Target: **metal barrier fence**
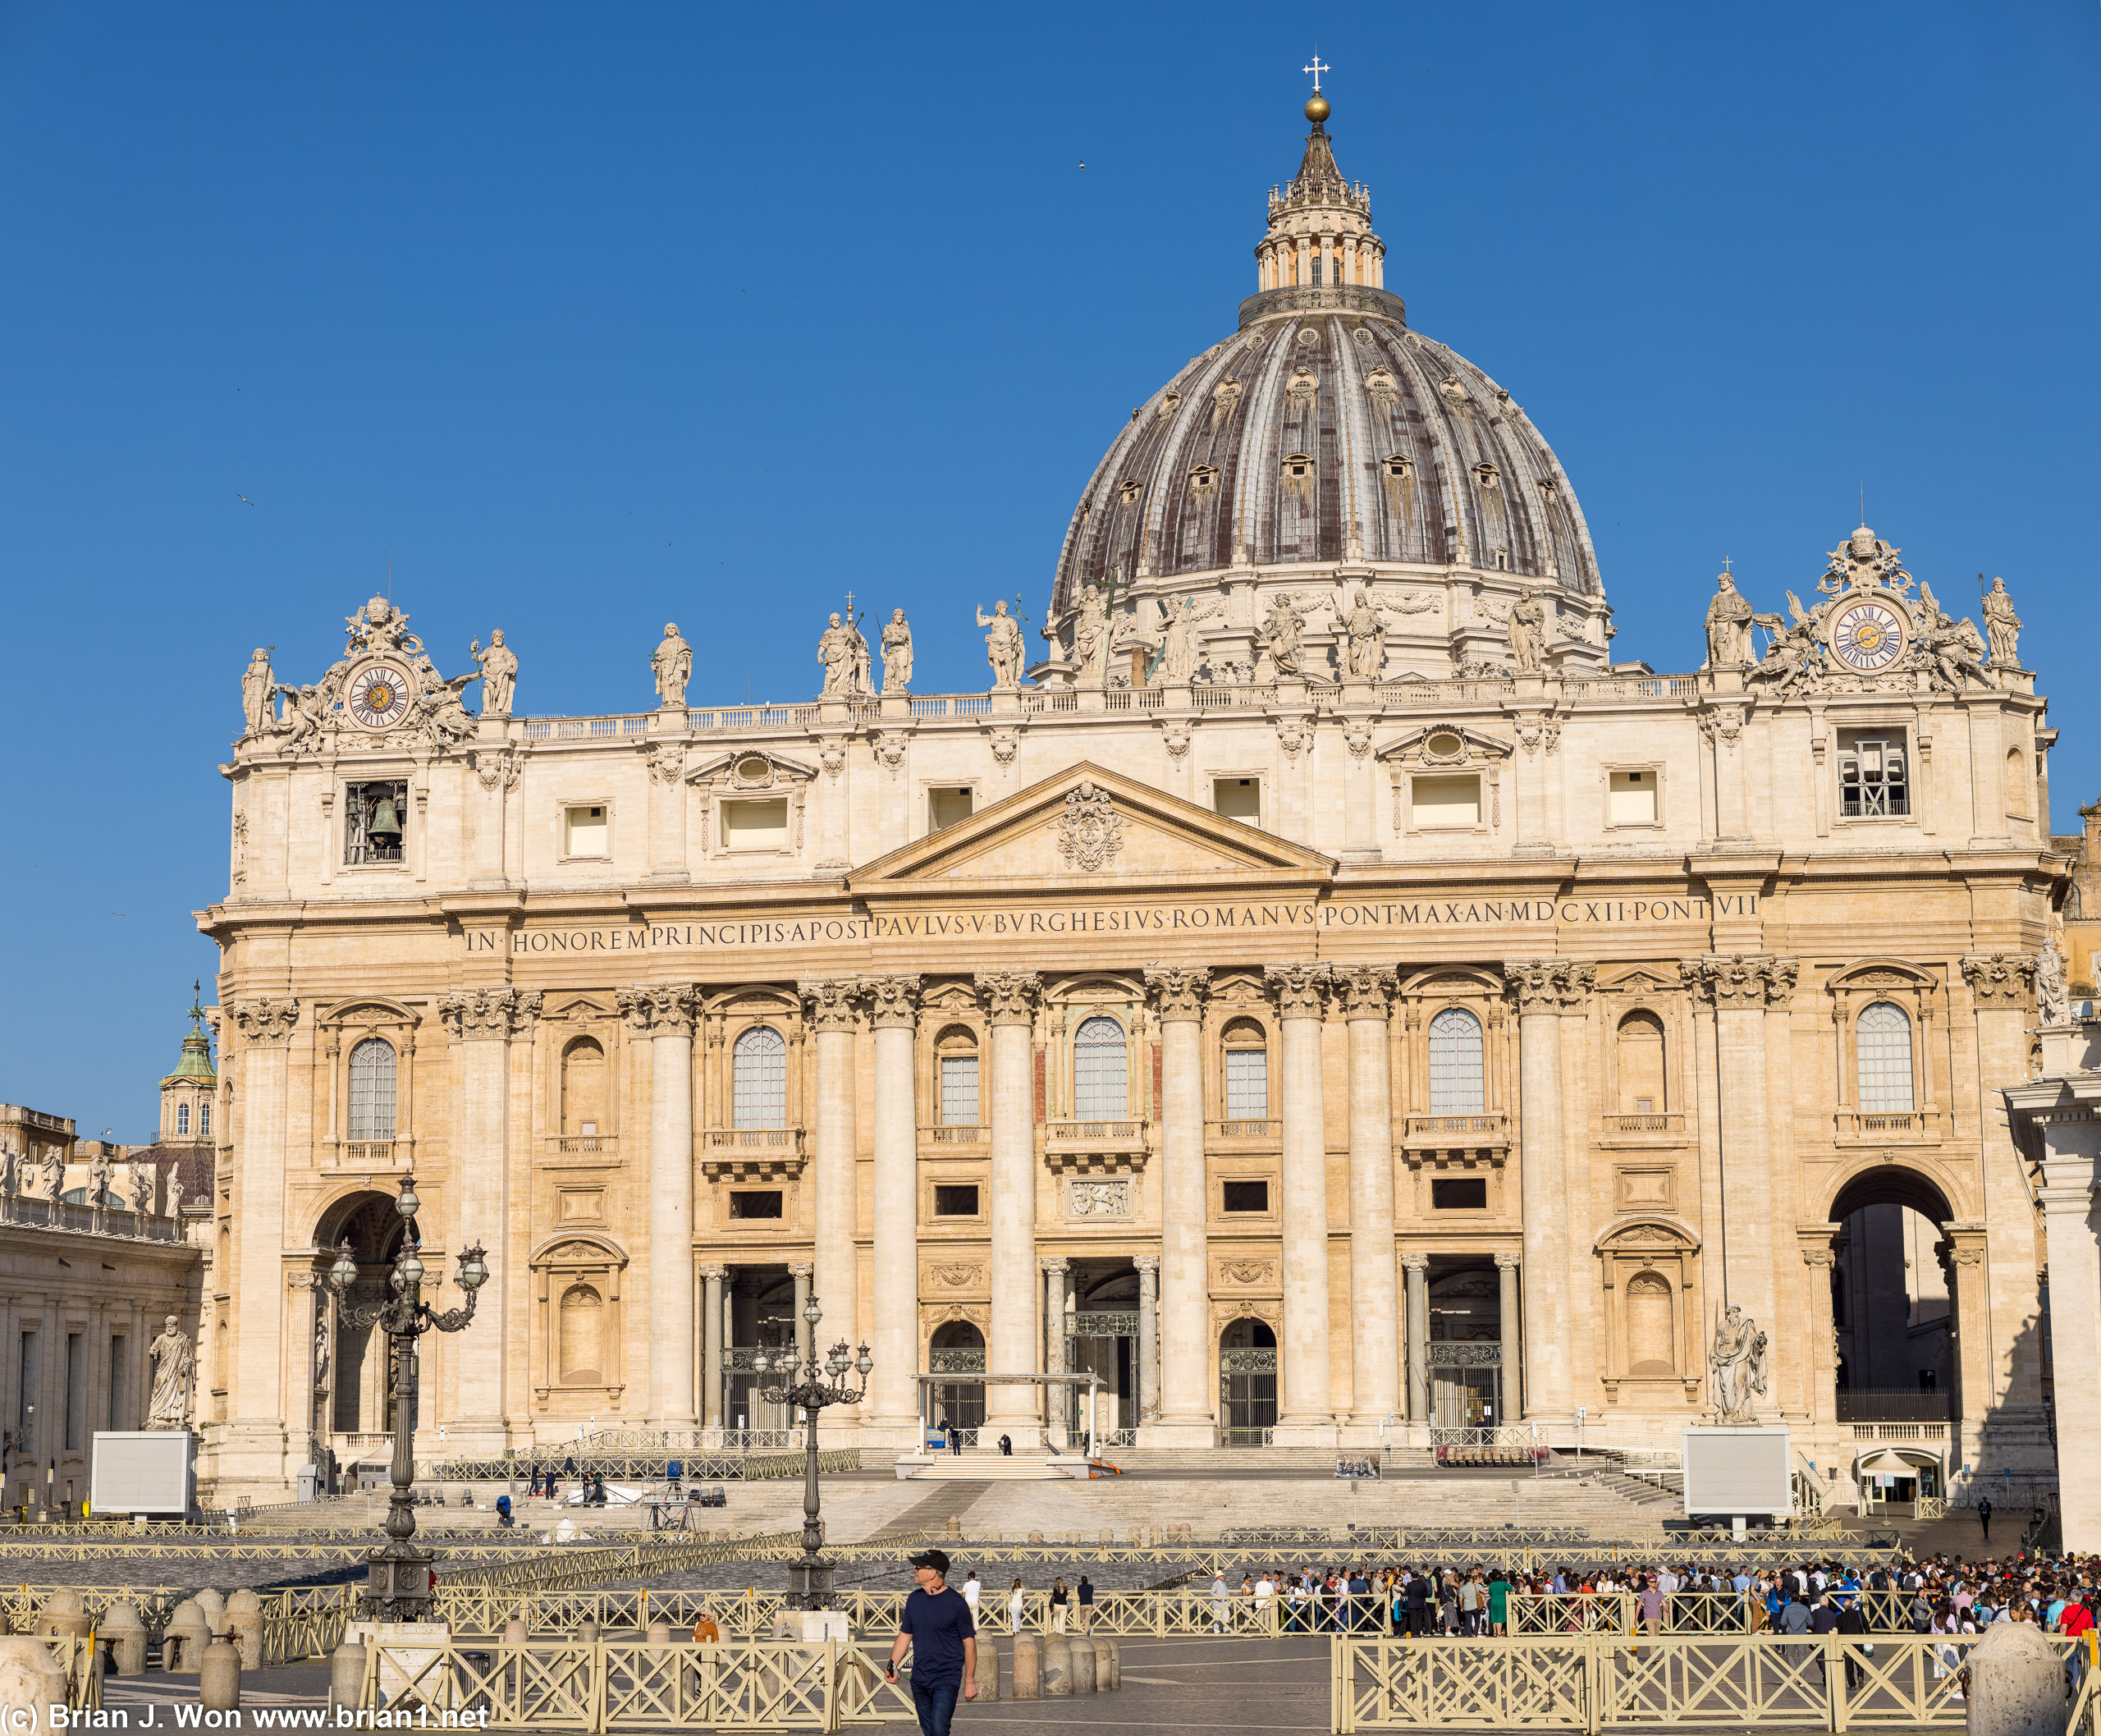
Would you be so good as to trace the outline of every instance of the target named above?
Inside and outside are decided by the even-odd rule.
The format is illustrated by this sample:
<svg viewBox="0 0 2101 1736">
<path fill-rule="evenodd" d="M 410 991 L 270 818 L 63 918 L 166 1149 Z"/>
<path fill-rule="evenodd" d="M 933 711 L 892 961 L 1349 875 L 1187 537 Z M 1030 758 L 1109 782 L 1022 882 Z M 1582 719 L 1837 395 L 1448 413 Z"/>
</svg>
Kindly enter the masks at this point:
<svg viewBox="0 0 2101 1736">
<path fill-rule="evenodd" d="M 684 1483 L 792 1479 L 803 1476 L 808 1465 L 804 1451 L 693 1453 L 674 1448 L 603 1449 L 574 1443 L 535 1448 L 492 1459 L 460 1459 L 428 1463 L 418 1469 L 419 1482 L 529 1480 L 536 1472 L 567 1480 L 596 1475 L 618 1481 L 665 1481 L 671 1462 L 678 1461 Z M 818 1455 L 820 1475 L 860 1470 L 859 1449 L 821 1450 Z"/>
<path fill-rule="evenodd" d="M 1835 1732 L 1962 1725 L 1967 1715 L 1961 1671 L 1977 1636 L 1627 1638 L 1594 1633 L 1550 1638 L 1516 1638 L 1455 1641 L 1336 1638 L 1331 1648 L 1331 1729 L 1337 1733 L 1462 1728 L 1581 1731 L 1710 1724 L 1810 1728 Z"/>
<path fill-rule="evenodd" d="M 830 1732 L 915 1715 L 909 1694 L 890 1684 L 860 1648 L 836 1642 L 812 1646 L 742 1641 L 703 1647 L 598 1642 L 588 1644 L 405 1647 L 369 1647 L 359 1706 L 371 1711 L 428 1707 L 467 1715 L 487 1714 L 487 1729 L 560 1730 L 596 1736 L 619 1729 Z"/>
<path fill-rule="evenodd" d="M 1513 1593 L 1508 1598 L 1508 1633 L 1516 1637 L 1581 1633 L 1632 1635 L 1641 1630 L 1638 1595 L 1632 1591 L 1587 1593 Z M 1664 1598 L 1661 1631 L 1671 1634 L 1748 1634 L 1766 1630 L 1770 1624 L 1764 1605 L 1753 1596 L 1733 1592 L 1701 1592 L 1678 1591 Z M 1872 1632 L 1909 1633 L 1913 1592 L 1862 1590 L 1857 1594 Z"/>
</svg>

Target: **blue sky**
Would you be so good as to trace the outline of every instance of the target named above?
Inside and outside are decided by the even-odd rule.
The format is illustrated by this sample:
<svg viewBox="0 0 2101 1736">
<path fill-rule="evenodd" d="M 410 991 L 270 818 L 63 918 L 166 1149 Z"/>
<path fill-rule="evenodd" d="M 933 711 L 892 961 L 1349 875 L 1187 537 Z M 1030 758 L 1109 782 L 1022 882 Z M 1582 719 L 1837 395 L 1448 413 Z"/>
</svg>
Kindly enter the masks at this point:
<svg viewBox="0 0 2101 1736">
<path fill-rule="evenodd" d="M 923 691 L 983 685 L 973 605 L 1018 593 L 1038 616 L 1077 491 L 1134 404 L 1234 324 L 1269 188 L 1297 166 L 1307 61 L 1318 44 L 1343 170 L 1365 181 L 1409 318 L 1508 385 L 1558 449 L 1586 507 L 1627 656 L 1691 668 L 1712 575 L 1725 555 L 1762 608 L 1813 581 L 1857 509 L 1947 600 L 2004 574 L 2062 738 L 2052 772 L 2058 829 L 2101 785 L 2092 693 L 2097 137 L 2101 11 L 2088 0 L 1974 5 L 1031 7 L 387 5 L 0 4 L 0 546 L 14 674 L 2 699 L 22 777 L 7 792 L 5 1097 L 146 1138 L 193 978 L 216 964 L 189 914 L 224 890 L 225 758 L 247 651 L 272 644 L 283 677 L 310 679 L 341 651 L 341 619 L 387 579 L 448 674 L 498 625 L 522 657 L 521 712 L 642 709 L 652 639 L 675 616 L 699 649 L 693 701 L 809 695 L 822 614 L 843 591 L 913 617 Z"/>
</svg>

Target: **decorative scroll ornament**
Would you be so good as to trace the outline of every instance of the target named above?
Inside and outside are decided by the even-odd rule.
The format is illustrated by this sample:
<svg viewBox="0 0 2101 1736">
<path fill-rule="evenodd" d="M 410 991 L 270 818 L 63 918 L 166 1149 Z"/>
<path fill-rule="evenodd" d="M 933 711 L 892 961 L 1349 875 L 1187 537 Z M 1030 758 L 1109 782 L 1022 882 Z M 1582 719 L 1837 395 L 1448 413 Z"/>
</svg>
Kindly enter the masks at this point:
<svg viewBox="0 0 2101 1736">
<path fill-rule="evenodd" d="M 1162 1022 L 1201 1020 L 1210 990 L 1209 972 L 1206 968 L 1158 965 L 1146 968 L 1144 977 L 1148 989 L 1154 997 Z"/>
<path fill-rule="evenodd" d="M 862 987 L 869 1008 L 871 1025 L 876 1028 L 911 1028 L 917 1023 L 920 979 L 917 975 L 899 975 L 874 976 L 864 979 Z"/>
<path fill-rule="evenodd" d="M 676 784 L 685 767 L 686 749 L 684 743 L 666 743 L 652 744 L 649 751 L 649 765 L 651 775 L 657 782 L 667 785 Z"/>
<path fill-rule="evenodd" d="M 2035 960 L 2026 955 L 1997 951 L 1966 955 L 1961 961 L 1961 970 L 1973 996 L 1980 1005 L 2024 1006 L 2035 968 Z"/>
<path fill-rule="evenodd" d="M 1769 1337 L 1734 1303 L 1717 1322 L 1708 1358 L 1716 1424 L 1723 1427 L 1754 1423 L 1757 1420 L 1753 1399 L 1767 1390 L 1766 1354 Z"/>
<path fill-rule="evenodd" d="M 439 1001 L 437 1011 L 449 1033 L 455 1040 L 500 1039 L 525 1033 L 539 1015 L 542 1001 L 542 992 L 497 987 L 447 992 Z"/>
<path fill-rule="evenodd" d="M 492 792 L 499 787 L 507 791 L 515 787 L 522 773 L 522 758 L 511 749 L 506 747 L 488 750 L 478 750 L 469 755 L 477 776 L 483 789 Z"/>
<path fill-rule="evenodd" d="M 1003 727 L 992 730 L 990 735 L 991 751 L 996 763 L 1004 767 L 1013 763 L 1018 751 L 1019 732 L 1013 728 Z"/>
<path fill-rule="evenodd" d="M 236 1001 L 232 1012 L 245 1044 L 270 1047 L 287 1042 L 297 1024 L 300 1003 L 291 997 L 263 997 Z"/>
<path fill-rule="evenodd" d="M 698 987 L 692 983 L 630 985 L 616 990 L 616 1006 L 629 1030 L 639 1035 L 656 1036 L 690 1035 L 699 998 Z"/>
<path fill-rule="evenodd" d="M 1032 1021 L 1041 995 L 1041 977 L 1037 972 L 1006 972 L 981 973 L 975 980 L 978 999 L 991 1021 L 996 1024 L 1027 1024 Z"/>
<path fill-rule="evenodd" d="M 1121 824 L 1109 793 L 1085 780 L 1066 795 L 1059 827 L 1059 851 L 1070 866 L 1084 872 L 1096 871 L 1122 849 Z"/>
<path fill-rule="evenodd" d="M 858 979 L 839 978 L 801 983 L 798 987 L 812 1026 L 818 1032 L 856 1030 L 863 987 Z"/>
</svg>

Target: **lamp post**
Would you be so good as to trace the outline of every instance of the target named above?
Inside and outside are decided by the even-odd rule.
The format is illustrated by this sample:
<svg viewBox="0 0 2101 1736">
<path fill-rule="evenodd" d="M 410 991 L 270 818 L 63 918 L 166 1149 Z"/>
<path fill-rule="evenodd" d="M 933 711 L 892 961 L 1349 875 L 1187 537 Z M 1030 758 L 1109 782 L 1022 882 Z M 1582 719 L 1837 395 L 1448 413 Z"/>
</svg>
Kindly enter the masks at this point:
<svg viewBox="0 0 2101 1736">
<path fill-rule="evenodd" d="M 364 1614 L 372 1620 L 391 1623 L 428 1621 L 433 1606 L 430 1585 L 433 1555 L 413 1544 L 417 1523 L 411 1497 L 413 1477 L 411 1403 L 416 1384 L 417 1339 L 432 1330 L 451 1334 L 463 1330 L 474 1317 L 478 1290 L 488 1276 L 484 1249 L 478 1244 L 460 1252 L 457 1280 L 467 1299 L 463 1308 L 439 1313 L 422 1301 L 418 1292 L 425 1274 L 415 1216 L 421 1204 L 411 1175 L 404 1175 L 396 1206 L 402 1221 L 403 1239 L 387 1280 L 389 1299 L 374 1307 L 357 1309 L 347 1306 L 347 1293 L 358 1277 L 352 1244 L 346 1239 L 329 1272 L 329 1283 L 340 1299 L 341 1317 L 359 1326 L 377 1325 L 388 1335 L 395 1415 L 391 1499 L 384 1529 L 390 1541 L 368 1555 L 368 1582 Z"/>
<path fill-rule="evenodd" d="M 806 1422 L 806 1460 L 802 1558 L 789 1568 L 790 1605 L 814 1611 L 830 1607 L 835 1564 L 820 1556 L 824 1540 L 818 1490 L 818 1417 L 825 1407 L 858 1404 L 864 1395 L 872 1360 L 865 1342 L 854 1355 L 842 1339 L 820 1365 L 815 1351 L 817 1326 L 822 1316 L 817 1296 L 812 1293 L 803 1311 L 812 1349 L 805 1369 L 791 1333 L 783 1335 L 778 1322 L 769 1322 L 753 1362 L 753 1371 L 762 1377 L 772 1372 L 777 1383 L 760 1388 L 767 1400 L 802 1408 Z M 849 1370 L 861 1377 L 858 1389 L 846 1383 Z"/>
</svg>

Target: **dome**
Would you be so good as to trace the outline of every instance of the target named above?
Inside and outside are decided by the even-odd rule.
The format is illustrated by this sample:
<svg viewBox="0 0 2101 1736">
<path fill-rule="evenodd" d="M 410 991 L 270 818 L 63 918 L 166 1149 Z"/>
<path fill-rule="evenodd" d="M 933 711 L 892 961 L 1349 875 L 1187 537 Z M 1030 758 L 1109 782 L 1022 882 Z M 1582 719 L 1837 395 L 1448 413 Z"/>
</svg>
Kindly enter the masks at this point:
<svg viewBox="0 0 2101 1736">
<path fill-rule="evenodd" d="M 1261 289 L 1241 305 L 1237 332 L 1194 357 L 1133 415 L 1091 478 L 1073 515 L 1057 566 L 1050 621 L 1064 625 L 1091 584 L 1107 597 L 1167 595 L 1271 577 L 1315 584 L 1343 567 L 1385 590 L 1388 580 L 1416 588 L 1474 579 L 1474 595 L 1516 593 L 1540 584 L 1557 602 L 1564 636 L 1583 638 L 1594 660 L 1604 657 L 1604 593 L 1588 530 L 1567 475 L 1547 442 L 1504 388 L 1450 348 L 1408 329 L 1402 298 L 1383 287 L 1383 245 L 1370 230 L 1369 192 L 1341 177 L 1323 126 L 1316 121 L 1298 177 L 1270 197 L 1270 231 L 1258 248 Z"/>
</svg>

